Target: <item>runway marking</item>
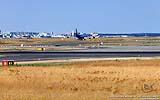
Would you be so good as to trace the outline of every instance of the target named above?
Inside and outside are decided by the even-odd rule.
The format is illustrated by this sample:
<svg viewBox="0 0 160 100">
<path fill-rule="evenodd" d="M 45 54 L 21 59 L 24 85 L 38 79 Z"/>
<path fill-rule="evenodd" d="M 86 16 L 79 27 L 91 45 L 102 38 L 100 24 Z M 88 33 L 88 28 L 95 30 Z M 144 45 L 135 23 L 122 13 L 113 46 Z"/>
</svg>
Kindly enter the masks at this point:
<svg viewBox="0 0 160 100">
<path fill-rule="evenodd" d="M 77 62 L 92 61 L 97 61 L 112 60 L 147 60 L 160 59 L 160 57 L 128 57 L 124 58 L 125 57 L 121 58 L 92 58 L 78 59 L 74 59 L 60 60 L 50 60 L 36 61 L 27 61 L 23 62 L 25 61 L 20 62 L 16 62 L 16 64 L 27 64 L 42 63 L 51 63 L 56 62 L 54 63 L 59 62 Z"/>
</svg>

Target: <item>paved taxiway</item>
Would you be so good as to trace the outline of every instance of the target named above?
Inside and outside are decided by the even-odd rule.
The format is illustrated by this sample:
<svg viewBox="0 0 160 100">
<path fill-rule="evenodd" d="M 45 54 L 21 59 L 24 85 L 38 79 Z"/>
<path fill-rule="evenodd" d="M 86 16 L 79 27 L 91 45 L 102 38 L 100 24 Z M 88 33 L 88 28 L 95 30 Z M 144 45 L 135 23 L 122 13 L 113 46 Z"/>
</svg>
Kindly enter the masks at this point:
<svg viewBox="0 0 160 100">
<path fill-rule="evenodd" d="M 70 59 L 88 58 L 110 58 L 127 57 L 160 57 L 160 51 L 152 52 L 146 51 L 142 51 L 136 52 L 138 51 L 133 51 L 131 52 L 0 52 L 0 55 L 3 55 L 0 57 L 0 61 L 4 60 L 8 60 L 23 61 L 32 61 L 45 60 L 49 60 Z"/>
</svg>

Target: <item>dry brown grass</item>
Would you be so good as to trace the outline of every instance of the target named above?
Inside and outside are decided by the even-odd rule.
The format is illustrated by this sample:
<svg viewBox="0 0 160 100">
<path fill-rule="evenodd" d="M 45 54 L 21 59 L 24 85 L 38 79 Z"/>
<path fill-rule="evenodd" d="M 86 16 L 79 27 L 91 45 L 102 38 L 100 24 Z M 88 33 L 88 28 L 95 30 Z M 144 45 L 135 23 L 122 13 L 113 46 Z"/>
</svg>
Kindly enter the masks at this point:
<svg viewBox="0 0 160 100">
<path fill-rule="evenodd" d="M 35 38 L 33 39 L 1 39 L 0 41 L 0 45 L 4 45 L 2 46 L 7 45 L 15 45 L 20 46 L 20 44 L 30 45 L 35 44 L 40 44 L 55 43 L 61 43 L 62 42 L 63 43 L 68 42 L 72 42 L 75 40 L 66 38 L 65 39 L 53 38 L 54 39 L 50 38 Z"/>
<path fill-rule="evenodd" d="M 124 95 L 143 96 L 147 96 L 160 95 L 160 60 L 129 60 L 127 61 L 117 60 L 115 61 L 108 61 L 86 62 L 75 62 L 64 65 L 60 65 L 55 67 L 18 67 L 14 68 L 14 67 L 7 69 L 1 69 L 0 74 L 0 94 L 1 100 L 111 100 L 110 96 L 117 95 Z M 117 99 L 120 100 L 122 99 Z M 130 100 L 132 99 L 127 99 Z M 140 99 L 135 99 L 138 100 Z"/>
<path fill-rule="evenodd" d="M 6 46 L 9 45 L 20 46 L 20 44 L 28 45 L 39 44 L 65 44 L 67 43 L 74 44 L 74 43 L 83 45 L 86 46 L 84 45 L 90 46 L 97 45 L 101 42 L 104 42 L 104 45 L 117 45 L 115 46 L 119 45 L 128 46 L 126 45 L 135 46 L 140 45 L 140 46 L 144 45 L 153 46 L 153 45 L 155 46 L 160 45 L 160 38 L 154 37 L 146 37 L 148 38 L 141 37 L 137 38 L 135 37 L 131 37 L 125 38 L 119 37 L 121 38 L 103 38 L 89 39 L 85 41 L 82 41 L 70 38 L 66 38 L 62 39 L 58 38 L 43 38 L 27 39 L 0 39 L 0 47 L 1 45 L 5 46 L 4 45 Z"/>
</svg>

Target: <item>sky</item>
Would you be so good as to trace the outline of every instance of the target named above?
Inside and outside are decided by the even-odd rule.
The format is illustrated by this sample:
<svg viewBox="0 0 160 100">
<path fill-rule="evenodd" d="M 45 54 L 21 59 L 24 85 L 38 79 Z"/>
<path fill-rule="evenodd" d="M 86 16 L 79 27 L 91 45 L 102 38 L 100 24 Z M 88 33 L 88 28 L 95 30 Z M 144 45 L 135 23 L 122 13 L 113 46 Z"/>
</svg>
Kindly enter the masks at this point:
<svg viewBox="0 0 160 100">
<path fill-rule="evenodd" d="M 160 32 L 160 0 L 0 0 L 0 29 L 3 31 L 18 31 L 53 32 L 69 32 L 77 28 L 82 32 Z"/>
</svg>

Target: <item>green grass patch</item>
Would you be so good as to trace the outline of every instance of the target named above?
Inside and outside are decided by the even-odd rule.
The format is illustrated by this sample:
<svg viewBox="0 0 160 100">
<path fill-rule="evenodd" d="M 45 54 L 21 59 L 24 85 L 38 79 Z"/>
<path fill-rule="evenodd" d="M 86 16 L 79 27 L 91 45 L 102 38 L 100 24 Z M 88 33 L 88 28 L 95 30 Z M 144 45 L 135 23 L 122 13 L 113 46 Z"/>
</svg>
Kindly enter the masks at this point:
<svg viewBox="0 0 160 100">
<path fill-rule="evenodd" d="M 0 57 L 4 57 L 6 55 L 0 55 Z"/>
<path fill-rule="evenodd" d="M 53 63 L 41 63 L 27 64 L 16 64 L 13 66 L 9 66 L 12 67 L 65 67 L 70 65 L 72 63 L 64 62 L 55 62 Z"/>
</svg>

